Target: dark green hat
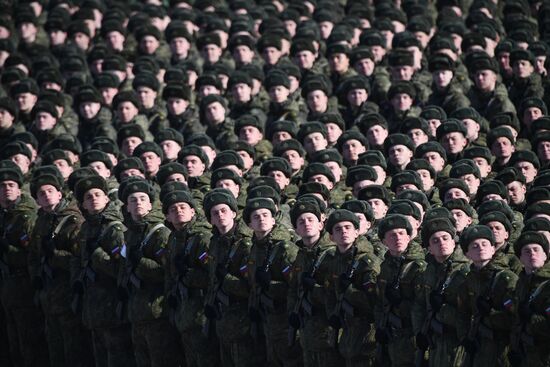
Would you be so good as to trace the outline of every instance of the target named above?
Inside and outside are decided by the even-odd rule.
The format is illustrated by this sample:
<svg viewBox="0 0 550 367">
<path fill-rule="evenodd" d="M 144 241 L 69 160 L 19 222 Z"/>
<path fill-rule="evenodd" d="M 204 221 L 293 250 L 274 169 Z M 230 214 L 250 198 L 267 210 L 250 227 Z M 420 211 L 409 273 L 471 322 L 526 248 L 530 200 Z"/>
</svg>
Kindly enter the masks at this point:
<svg viewBox="0 0 550 367">
<path fill-rule="evenodd" d="M 460 132 L 465 138 L 467 135 L 467 131 L 463 123 L 457 119 L 453 118 L 450 118 L 444 121 L 443 121 L 441 125 L 437 128 L 436 133 L 436 137 L 439 142 L 446 134 L 456 132 Z"/>
<path fill-rule="evenodd" d="M 429 59 L 429 71 L 432 72 L 443 70 L 449 70 L 454 72 L 456 65 L 454 61 L 448 55 L 439 53 L 440 54 L 436 54 Z"/>
<path fill-rule="evenodd" d="M 42 186 L 46 185 L 50 185 L 55 187 L 59 191 L 61 191 L 63 186 L 58 177 L 52 174 L 40 174 L 40 175 L 32 179 L 30 187 L 32 196 L 36 199 L 37 197 L 37 192 Z"/>
<path fill-rule="evenodd" d="M 284 131 L 287 132 L 294 138 L 297 136 L 298 131 L 298 127 L 296 122 L 287 120 L 278 120 L 271 122 L 266 126 L 266 130 L 265 135 L 267 139 L 271 141 L 276 132 Z"/>
<path fill-rule="evenodd" d="M 180 151 L 178 155 L 178 161 L 182 162 L 184 157 L 189 156 L 196 156 L 208 167 L 209 163 L 209 159 L 208 157 L 201 147 L 197 145 L 191 144 L 192 145 L 187 145 L 183 147 Z"/>
<path fill-rule="evenodd" d="M 252 188 L 248 187 L 247 192 L 247 201 L 256 198 L 267 198 L 272 200 L 278 206 L 280 202 L 280 193 L 276 189 L 269 185 L 259 185 Z"/>
<path fill-rule="evenodd" d="M 297 198 L 299 198 L 304 195 L 309 194 L 318 194 L 322 196 L 325 201 L 329 201 L 330 199 L 330 192 L 326 186 L 320 183 L 316 182 L 306 182 L 302 184 L 301 184 L 298 191 Z"/>
<path fill-rule="evenodd" d="M 163 157 L 163 153 L 162 150 L 159 145 L 153 142 L 144 141 L 135 148 L 133 152 L 133 156 L 137 157 L 141 157 L 144 153 L 148 152 L 152 152 L 156 154 L 162 161 Z"/>
<path fill-rule="evenodd" d="M 145 169 L 142 162 L 139 158 L 135 157 L 129 157 L 118 161 L 118 162 L 114 169 L 114 174 L 118 181 L 121 182 L 121 174 L 125 171 L 131 169 L 136 169 L 145 174 Z"/>
<path fill-rule="evenodd" d="M 188 191 L 180 190 L 175 190 L 170 192 L 162 197 L 162 209 L 164 214 L 168 214 L 167 213 L 170 207 L 174 204 L 183 202 L 188 203 L 191 207 L 195 209 L 196 205 L 195 201 Z"/>
<path fill-rule="evenodd" d="M 439 154 L 446 162 L 447 158 L 446 152 L 441 144 L 437 142 L 433 141 L 429 141 L 418 146 L 415 151 L 415 157 L 418 158 L 423 158 L 426 153 L 431 152 L 435 152 Z"/>
<path fill-rule="evenodd" d="M 488 133 L 487 138 L 487 144 L 489 148 L 490 148 L 497 139 L 503 137 L 508 139 L 511 143 L 513 146 L 515 143 L 515 139 L 510 129 L 504 126 L 501 126 L 494 128 Z"/>
<path fill-rule="evenodd" d="M 71 166 L 72 166 L 72 162 L 71 160 L 65 151 L 60 149 L 53 149 L 48 151 L 43 154 L 43 164 L 48 165 L 52 165 L 55 161 L 60 160 L 64 160 Z"/>
<path fill-rule="evenodd" d="M 550 188 L 548 187 L 535 187 L 528 190 L 526 197 L 526 202 L 527 206 L 529 206 L 537 202 L 542 201 L 550 200 Z"/>
<path fill-rule="evenodd" d="M 331 213 L 326 223 L 326 228 L 329 233 L 332 234 L 333 227 L 337 224 L 344 221 L 352 223 L 356 229 L 359 229 L 359 220 L 355 214 L 348 210 L 344 209 L 338 209 Z"/>
<path fill-rule="evenodd" d="M 390 206 L 388 210 L 388 214 L 400 214 L 406 216 L 411 216 L 417 220 L 421 220 L 421 213 L 419 209 L 412 200 L 404 199 L 399 199 L 393 201 Z"/>
<path fill-rule="evenodd" d="M 361 117 L 357 125 L 360 131 L 365 135 L 371 127 L 376 126 L 380 126 L 387 130 L 388 126 L 387 120 L 383 116 L 378 113 L 368 113 Z"/>
<path fill-rule="evenodd" d="M 5 145 L 1 150 L 0 154 L 3 159 L 8 159 L 18 154 L 26 155 L 29 159 L 32 159 L 32 153 L 28 147 L 24 142 L 20 141 L 13 141 Z"/>
<path fill-rule="evenodd" d="M 328 148 L 330 149 L 324 149 L 319 151 L 314 154 L 311 160 L 311 163 L 316 163 L 337 162 L 340 166 L 343 162 L 343 159 L 340 153 L 335 149 L 334 149 Z"/>
<path fill-rule="evenodd" d="M 522 60 L 529 61 L 533 67 L 534 65 L 535 67 L 535 58 L 531 51 L 522 49 L 514 49 L 510 54 L 510 65 L 513 66 L 515 62 Z"/>
<path fill-rule="evenodd" d="M 89 167 L 83 167 L 76 169 L 70 174 L 68 179 L 67 182 L 67 187 L 68 187 L 70 191 L 75 192 L 75 188 L 77 183 L 81 180 L 92 176 L 98 176 L 98 175 L 95 170 Z"/>
<path fill-rule="evenodd" d="M 443 120 L 447 119 L 447 115 L 446 113 L 441 107 L 433 105 L 429 105 L 429 106 L 424 107 L 420 115 L 420 117 L 421 117 L 427 120 Z"/>
<path fill-rule="evenodd" d="M 141 104 L 139 100 L 139 98 L 137 94 L 138 93 L 133 90 L 125 90 L 118 92 L 113 99 L 112 104 L 112 106 L 113 110 L 117 110 L 119 105 L 124 102 L 129 102 L 133 104 L 137 109 L 141 108 Z"/>
<path fill-rule="evenodd" d="M 533 151 L 527 150 L 516 150 L 512 155 L 509 162 L 510 165 L 513 166 L 520 162 L 529 162 L 533 164 L 533 165 L 537 170 L 540 169 L 540 162 L 537 156 Z"/>
<path fill-rule="evenodd" d="M 288 161 L 285 159 L 277 157 L 269 159 L 262 163 L 260 170 L 260 174 L 263 176 L 267 176 L 270 172 L 277 171 L 281 171 L 289 179 L 292 175 L 292 169 Z"/>
<path fill-rule="evenodd" d="M 107 154 L 99 150 L 91 149 L 93 150 L 89 150 L 82 154 L 80 158 L 82 166 L 88 166 L 94 162 L 103 162 L 109 170 L 113 168 L 112 162 Z"/>
<path fill-rule="evenodd" d="M 382 152 L 378 150 L 370 150 L 361 154 L 360 153 L 357 163 L 358 165 L 379 166 L 385 170 L 387 167 L 386 159 Z"/>
<path fill-rule="evenodd" d="M 170 98 L 178 98 L 187 101 L 191 100 L 191 91 L 189 87 L 185 85 L 182 85 L 178 83 L 168 83 L 163 90 L 162 97 L 166 102 Z"/>
<path fill-rule="evenodd" d="M 276 69 L 269 72 L 266 76 L 264 83 L 265 89 L 269 91 L 272 87 L 279 86 L 283 86 L 288 89 L 290 86 L 290 79 L 286 73 L 279 69 Z"/>
<path fill-rule="evenodd" d="M 464 253 L 467 253 L 470 243 L 477 239 L 483 238 L 489 240 L 494 247 L 495 241 L 494 236 L 492 230 L 488 227 L 484 225 L 470 225 L 469 227 L 465 228 L 460 237 L 460 245 Z"/>
<path fill-rule="evenodd" d="M 275 146 L 273 151 L 274 155 L 275 156 L 279 157 L 283 155 L 286 151 L 293 150 L 299 153 L 299 155 L 303 157 L 305 155 L 305 151 L 303 147 L 300 143 L 300 142 L 294 139 L 288 139 Z"/>
<path fill-rule="evenodd" d="M 236 213 L 238 212 L 237 202 L 231 192 L 225 189 L 216 188 L 212 190 L 206 194 L 203 200 L 203 206 L 205 215 L 210 223 L 210 212 L 213 207 L 219 204 L 224 204 L 228 205 L 231 210 Z"/>
<path fill-rule="evenodd" d="M 342 151 L 343 146 L 347 141 L 351 140 L 355 140 L 359 141 L 361 145 L 368 149 L 368 141 L 366 137 L 360 132 L 355 130 L 347 130 L 338 138 L 337 145 L 339 151 Z"/>
<path fill-rule="evenodd" d="M 505 228 L 508 233 L 511 233 L 512 229 L 512 225 L 505 214 L 501 212 L 491 212 L 485 214 L 481 216 L 479 222 L 484 225 L 488 225 L 488 223 L 495 221 L 501 223 Z"/>
<path fill-rule="evenodd" d="M 484 183 L 479 186 L 476 196 L 477 202 L 481 203 L 484 197 L 491 194 L 495 194 L 500 195 L 504 200 L 508 199 L 508 193 L 506 188 L 502 182 L 497 180 L 493 180 Z"/>
<path fill-rule="evenodd" d="M 477 165 L 471 160 L 464 159 L 454 163 L 449 173 L 449 177 L 458 179 L 466 175 L 471 174 L 478 178 L 481 178 L 481 174 Z"/>
<path fill-rule="evenodd" d="M 221 168 L 214 170 L 211 177 L 210 186 L 214 188 L 216 185 L 218 181 L 226 179 L 233 180 L 236 184 L 241 185 L 242 185 L 242 178 L 239 176 L 237 174 L 234 170 L 227 168 Z"/>
<path fill-rule="evenodd" d="M 534 216 L 539 214 L 550 215 L 550 203 L 546 202 L 539 202 L 534 204 L 533 204 L 528 207 L 524 214 L 524 219 L 530 219 Z"/>
<path fill-rule="evenodd" d="M 412 233 L 412 228 L 410 223 L 408 219 L 404 215 L 398 214 L 389 214 L 381 220 L 378 226 L 378 234 L 380 239 L 383 239 L 386 233 L 391 230 L 396 229 L 405 229 L 410 236 Z"/>
<path fill-rule="evenodd" d="M 400 94 L 406 94 L 410 96 L 413 101 L 416 97 L 416 90 L 414 84 L 410 81 L 399 81 L 394 83 L 393 83 L 388 92 L 387 96 L 388 100 L 391 100 L 395 95 Z"/>
<path fill-rule="evenodd" d="M 486 147 L 476 146 L 472 147 L 471 147 L 464 150 L 464 158 L 466 159 L 483 158 L 490 164 L 492 161 L 492 154 L 490 150 Z"/>
<path fill-rule="evenodd" d="M 482 217 L 489 213 L 496 212 L 501 212 L 506 215 L 509 222 L 514 222 L 514 213 L 508 204 L 502 201 L 498 200 L 492 200 L 483 203 L 479 205 L 477 209 L 478 217 Z"/>
<path fill-rule="evenodd" d="M 303 142 L 304 138 L 308 135 L 316 132 L 320 133 L 326 138 L 328 134 L 327 131 L 326 126 L 320 122 L 316 121 L 312 121 L 310 122 L 306 122 L 300 125 L 300 128 L 298 132 L 298 141 Z"/>
<path fill-rule="evenodd" d="M 390 67 L 409 66 L 414 66 L 414 58 L 413 53 L 405 49 L 396 49 L 388 55 L 388 64 Z"/>
<path fill-rule="evenodd" d="M 547 238 L 544 234 L 538 232 L 532 231 L 523 231 L 519 237 L 516 241 L 514 245 L 514 251 L 518 259 L 521 255 L 521 251 L 524 246 L 531 244 L 537 244 L 541 246 L 546 254 L 549 255 L 549 244 Z"/>
<path fill-rule="evenodd" d="M 388 154 L 390 148 L 397 145 L 402 145 L 406 147 L 414 153 L 415 149 L 414 143 L 413 142 L 409 136 L 402 134 L 395 133 L 397 134 L 392 134 L 388 136 L 384 142 L 385 153 Z"/>
<path fill-rule="evenodd" d="M 402 185 L 408 184 L 412 184 L 416 186 L 418 190 L 423 190 L 423 186 L 422 181 L 419 175 L 416 171 L 410 170 L 404 170 L 404 171 L 396 173 L 392 178 L 391 186 L 391 190 L 395 192 L 398 187 Z"/>
<path fill-rule="evenodd" d="M 316 202 L 307 200 L 298 200 L 291 209 L 290 214 L 292 224 L 296 229 L 296 223 L 298 219 L 302 214 L 307 213 L 311 213 L 315 215 L 321 221 L 321 210 L 319 206 Z"/>
<path fill-rule="evenodd" d="M 241 157 L 236 151 L 232 150 L 225 150 L 219 153 L 218 153 L 211 166 L 211 170 L 216 170 L 216 169 L 233 165 L 236 166 L 240 169 L 244 169 L 244 163 Z"/>
<path fill-rule="evenodd" d="M 244 209 L 242 217 L 244 221 L 248 224 L 251 222 L 251 216 L 254 211 L 260 209 L 268 209 L 274 217 L 276 215 L 277 211 L 275 204 L 273 200 L 269 198 L 254 198 L 247 201 L 246 206 Z"/>
<path fill-rule="evenodd" d="M 340 113 L 339 113 L 328 112 L 321 114 L 318 121 L 324 124 L 333 123 L 337 125 L 344 131 L 346 130 L 345 126 L 345 122 L 343 118 Z"/>
<path fill-rule="evenodd" d="M 167 140 L 175 141 L 177 143 L 182 147 L 183 147 L 184 143 L 183 135 L 178 131 L 174 129 L 170 128 L 166 128 L 157 133 L 155 137 L 155 142 L 160 145 L 160 143 L 161 143 Z"/>
<path fill-rule="evenodd" d="M 375 219 L 374 214 L 372 208 L 368 202 L 363 200 L 348 200 L 342 204 L 340 208 L 348 210 L 353 213 L 360 213 L 364 214 L 367 220 L 372 223 Z"/>
<path fill-rule="evenodd" d="M 148 195 L 151 202 L 153 202 L 155 197 L 154 192 L 154 188 L 144 179 L 139 178 L 134 180 L 126 185 L 123 190 L 121 200 L 123 203 L 127 204 L 128 198 L 131 194 L 138 193 L 144 193 Z"/>
<path fill-rule="evenodd" d="M 136 90 L 140 87 L 147 87 L 157 92 L 159 90 L 160 84 L 157 78 L 153 73 L 144 71 L 135 76 L 134 81 L 133 79 L 132 86 L 134 90 Z"/>
<path fill-rule="evenodd" d="M 140 125 L 133 123 L 129 123 L 131 124 L 127 124 L 119 129 L 117 133 L 117 144 L 120 146 L 124 140 L 130 137 L 137 137 L 141 139 L 143 142 L 145 139 L 145 134 L 142 127 Z"/>
<path fill-rule="evenodd" d="M 375 170 L 371 166 L 365 165 L 358 165 L 350 168 L 347 173 L 346 180 L 346 186 L 353 187 L 355 183 L 362 181 L 368 180 L 373 182 L 377 180 L 378 176 Z"/>
<path fill-rule="evenodd" d="M 500 181 L 505 185 L 507 185 L 513 182 L 517 181 L 523 184 L 527 183 L 526 182 L 526 178 L 525 177 L 517 168 L 513 167 L 507 167 L 498 173 L 495 179 Z"/>
<path fill-rule="evenodd" d="M 360 190 L 357 196 L 359 200 L 363 200 L 367 201 L 371 199 L 378 199 L 382 200 L 385 204 L 389 206 L 391 202 L 391 197 L 390 193 L 387 188 L 381 185 L 370 185 Z"/>
<path fill-rule="evenodd" d="M 528 220 L 524 222 L 524 226 L 522 230 L 523 231 L 543 231 L 550 232 L 550 222 L 547 218 L 541 217 L 537 217 Z"/>
<path fill-rule="evenodd" d="M 15 169 L 3 168 L 1 169 L 0 170 L 0 182 L 9 181 L 13 181 L 17 183 L 19 187 L 21 187 L 23 182 L 23 177 L 20 171 L 21 170 Z"/>
<path fill-rule="evenodd" d="M 464 199 L 462 198 L 458 198 L 460 199 L 453 199 L 446 202 L 442 205 L 450 211 L 455 210 L 460 210 L 464 212 L 467 216 L 473 218 L 475 214 L 475 211 L 472 206 L 470 206 L 468 202 Z"/>
<path fill-rule="evenodd" d="M 429 241 L 432 235 L 438 232 L 443 231 L 449 233 L 453 239 L 456 234 L 456 230 L 454 226 L 448 219 L 444 218 L 435 218 L 423 223 L 421 232 L 421 236 L 423 245 L 427 247 L 429 245 Z"/>
<path fill-rule="evenodd" d="M 309 182 L 312 176 L 319 175 L 323 175 L 327 177 L 332 183 L 335 183 L 335 178 L 332 172 L 327 166 L 322 163 L 310 163 L 304 170 L 303 177 L 303 181 L 305 182 Z"/>
<path fill-rule="evenodd" d="M 434 179 L 436 178 L 436 173 L 434 169 L 429 163 L 427 160 L 423 159 L 414 159 L 406 165 L 406 170 L 410 170 L 414 171 L 418 173 L 419 170 L 425 170 L 429 172 L 431 178 Z"/>
<path fill-rule="evenodd" d="M 520 132 L 521 129 L 519 120 L 516 113 L 512 112 L 502 112 L 495 115 L 491 118 L 490 124 L 490 128 L 493 129 L 497 127 L 504 126 L 508 126 L 513 128 L 516 132 Z"/>
<path fill-rule="evenodd" d="M 424 192 L 417 190 L 402 190 L 396 197 L 397 200 L 401 200 L 405 199 L 421 205 L 425 211 L 429 210 L 431 205 L 426 195 Z"/>
<path fill-rule="evenodd" d="M 98 175 L 93 175 L 95 176 L 91 176 L 84 178 L 80 179 L 76 184 L 74 189 L 75 195 L 79 203 L 82 203 L 84 199 L 84 195 L 91 189 L 99 189 L 108 195 L 108 189 L 107 184 L 104 178 Z"/>
<path fill-rule="evenodd" d="M 442 182 L 439 188 L 440 194 L 442 198 L 444 197 L 447 191 L 453 188 L 457 188 L 464 192 L 468 197 L 470 194 L 470 192 L 469 188 L 466 183 L 463 180 L 450 178 Z"/>
<path fill-rule="evenodd" d="M 165 164 L 160 167 L 156 175 L 156 179 L 160 186 L 163 186 L 169 176 L 178 173 L 182 174 L 187 181 L 188 176 L 188 172 L 186 167 L 182 164 L 177 162 L 171 162 Z"/>
<path fill-rule="evenodd" d="M 405 134 L 410 131 L 414 129 L 419 129 L 423 131 L 426 135 L 431 136 L 431 130 L 429 126 L 428 121 L 421 117 L 409 117 L 402 121 L 400 131 Z"/>
<path fill-rule="evenodd" d="M 262 123 L 260 121 L 257 116 L 250 114 L 246 114 L 241 116 L 235 121 L 234 131 L 236 135 L 239 135 L 240 130 L 244 127 L 247 126 L 251 126 L 256 127 L 262 134 L 264 131 L 264 127 Z"/>
</svg>

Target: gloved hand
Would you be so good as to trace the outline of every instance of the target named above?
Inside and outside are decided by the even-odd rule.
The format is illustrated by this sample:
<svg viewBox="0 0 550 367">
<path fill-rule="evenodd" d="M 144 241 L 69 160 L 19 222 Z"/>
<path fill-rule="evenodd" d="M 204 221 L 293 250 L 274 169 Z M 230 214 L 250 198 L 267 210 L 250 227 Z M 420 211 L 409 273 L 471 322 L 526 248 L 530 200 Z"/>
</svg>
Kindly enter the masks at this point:
<svg viewBox="0 0 550 367">
<path fill-rule="evenodd" d="M 341 273 L 339 277 L 339 284 L 340 290 L 344 292 L 350 286 L 352 282 L 352 278 L 348 277 L 349 276 L 345 273 Z"/>
<path fill-rule="evenodd" d="M 378 328 L 375 331 L 375 339 L 377 343 L 382 344 L 388 344 L 390 339 L 388 332 L 384 329 Z"/>
<path fill-rule="evenodd" d="M 463 340 L 462 344 L 466 352 L 470 354 L 475 354 L 478 348 L 477 345 L 476 341 L 467 338 Z"/>
<path fill-rule="evenodd" d="M 426 351 L 429 347 L 430 345 L 430 341 L 427 335 L 426 335 L 422 333 L 418 333 L 416 336 L 416 345 L 418 349 L 422 351 Z"/>
<path fill-rule="evenodd" d="M 271 279 L 271 275 L 270 271 L 266 271 L 263 267 L 260 267 L 256 269 L 255 276 L 256 281 L 260 287 L 264 290 L 268 290 L 270 285 Z"/>
<path fill-rule="evenodd" d="M 439 312 L 442 306 L 445 302 L 445 296 L 439 292 L 435 291 L 431 291 L 429 297 L 430 304 L 431 306 L 433 311 L 435 312 Z"/>
<path fill-rule="evenodd" d="M 304 290 L 309 291 L 313 290 L 314 286 L 315 288 L 316 281 L 311 275 L 309 272 L 303 272 L 301 276 L 302 280 L 302 285 L 304 289 Z"/>
<path fill-rule="evenodd" d="M 395 289 L 394 287 L 387 283 L 385 291 L 385 296 L 391 305 L 395 307 L 399 306 L 402 300 L 401 294 L 399 289 Z"/>
<path fill-rule="evenodd" d="M 221 264 L 217 264 L 215 272 L 216 277 L 219 282 L 220 282 L 224 279 L 228 272 L 227 267 L 223 264 L 219 263 Z"/>
<path fill-rule="evenodd" d="M 485 317 L 485 316 L 489 315 L 492 309 L 492 303 L 490 299 L 491 298 L 480 296 L 476 299 L 476 305 L 478 310 L 481 315 Z"/>
<path fill-rule="evenodd" d="M 533 313 L 530 306 L 528 302 L 521 302 L 518 308 L 518 312 L 520 320 L 523 323 L 528 323 L 530 320 Z"/>
</svg>

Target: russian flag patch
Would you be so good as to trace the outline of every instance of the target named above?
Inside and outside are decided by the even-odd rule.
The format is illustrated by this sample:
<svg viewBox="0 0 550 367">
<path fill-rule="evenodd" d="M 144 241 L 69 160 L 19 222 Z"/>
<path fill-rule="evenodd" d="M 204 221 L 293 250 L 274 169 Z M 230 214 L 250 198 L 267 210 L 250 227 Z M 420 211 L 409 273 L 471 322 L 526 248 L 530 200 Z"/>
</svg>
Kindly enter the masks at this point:
<svg viewBox="0 0 550 367">
<path fill-rule="evenodd" d="M 156 250 L 155 256 L 160 256 L 163 252 L 164 254 L 165 249 L 166 248 L 160 248 L 157 252 Z"/>
<path fill-rule="evenodd" d="M 126 258 L 127 254 L 127 250 L 126 243 L 123 243 L 120 253 L 121 256 L 125 258 Z"/>
<path fill-rule="evenodd" d="M 287 275 L 289 274 L 291 270 L 291 266 L 289 265 L 285 267 L 282 271 L 283 275 Z"/>
<path fill-rule="evenodd" d="M 508 309 L 506 310 L 511 310 L 513 305 L 513 303 L 512 299 L 510 299 L 506 300 L 503 304 L 504 308 Z"/>
<path fill-rule="evenodd" d="M 28 234 L 24 233 L 26 234 L 23 234 L 20 238 L 20 242 L 24 244 L 27 244 L 29 242 L 29 238 Z"/>
<path fill-rule="evenodd" d="M 248 265 L 246 264 L 242 266 L 241 266 L 239 270 L 240 270 L 241 275 L 245 276 L 247 275 Z"/>
<path fill-rule="evenodd" d="M 205 251 L 199 255 L 198 260 L 202 262 L 204 265 L 207 262 L 208 258 L 208 253 Z"/>
<path fill-rule="evenodd" d="M 545 311 L 546 315 L 549 316 L 550 316 L 550 306 L 546 308 Z"/>
<path fill-rule="evenodd" d="M 368 292 L 369 291 L 373 289 L 374 289 L 375 285 L 375 283 L 368 281 L 362 284 L 364 290 Z"/>
<path fill-rule="evenodd" d="M 114 255 L 120 253 L 121 249 L 121 247 L 119 246 L 117 246 L 111 250 L 111 254 Z"/>
</svg>

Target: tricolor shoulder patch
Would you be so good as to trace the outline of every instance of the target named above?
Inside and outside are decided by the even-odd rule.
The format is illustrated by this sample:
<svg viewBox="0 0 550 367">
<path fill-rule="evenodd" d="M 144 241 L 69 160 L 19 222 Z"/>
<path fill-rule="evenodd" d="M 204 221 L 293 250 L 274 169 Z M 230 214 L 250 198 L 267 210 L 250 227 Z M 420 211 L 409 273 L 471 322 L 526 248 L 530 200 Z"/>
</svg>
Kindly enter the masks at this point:
<svg viewBox="0 0 550 367">
<path fill-rule="evenodd" d="M 247 276 L 248 270 L 248 265 L 246 264 L 242 266 L 241 266 L 239 270 L 242 276 Z"/>
<path fill-rule="evenodd" d="M 208 253 L 205 251 L 199 255 L 198 259 L 201 263 L 205 264 L 208 260 Z"/>
<path fill-rule="evenodd" d="M 504 308 L 508 310 L 509 311 L 511 310 L 513 306 L 513 302 L 512 299 L 510 299 L 506 300 L 503 304 Z"/>
</svg>

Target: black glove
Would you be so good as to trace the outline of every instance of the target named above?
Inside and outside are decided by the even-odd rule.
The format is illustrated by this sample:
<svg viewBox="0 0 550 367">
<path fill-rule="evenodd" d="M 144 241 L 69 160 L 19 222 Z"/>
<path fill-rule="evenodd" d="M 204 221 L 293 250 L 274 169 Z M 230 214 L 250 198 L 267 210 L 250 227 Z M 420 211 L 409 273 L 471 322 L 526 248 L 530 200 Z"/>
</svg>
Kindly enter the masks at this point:
<svg viewBox="0 0 550 367">
<path fill-rule="evenodd" d="M 384 329 L 378 328 L 375 331 L 375 339 L 377 343 L 382 344 L 384 345 L 389 343 L 389 339 L 390 339 L 388 332 Z"/>
<path fill-rule="evenodd" d="M 300 314 L 296 312 L 291 312 L 289 315 L 288 319 L 289 325 L 295 329 L 299 329 L 302 325 L 302 322 Z"/>
<path fill-rule="evenodd" d="M 86 248 L 89 254 L 91 254 L 96 250 L 99 245 L 98 241 L 95 239 L 91 238 L 86 240 Z"/>
<path fill-rule="evenodd" d="M 215 272 L 216 277 L 219 282 L 222 282 L 228 272 L 227 267 L 223 264 L 219 263 L 221 264 L 217 264 Z"/>
<path fill-rule="evenodd" d="M 397 289 L 389 284 L 387 286 L 386 284 L 385 295 L 386 299 L 389 301 L 392 306 L 397 307 L 401 303 L 402 299 L 400 291 L 400 289 Z"/>
<path fill-rule="evenodd" d="M 479 312 L 481 316 L 485 317 L 485 316 L 489 315 L 492 309 L 492 303 L 490 299 L 491 298 L 480 296 L 476 299 L 476 305 Z"/>
<path fill-rule="evenodd" d="M 532 314 L 533 314 L 530 306 L 528 302 L 521 302 L 518 308 L 518 312 L 520 320 L 523 323 L 527 323 L 530 321 Z"/>
<path fill-rule="evenodd" d="M 349 277 L 346 273 L 342 273 L 339 277 L 339 286 L 341 291 L 346 291 L 349 286 L 350 286 L 352 282 L 352 278 Z"/>
<path fill-rule="evenodd" d="M 304 290 L 309 291 L 313 290 L 314 286 L 315 288 L 316 281 L 311 275 L 311 274 L 307 272 L 303 272 L 301 276 L 302 280 L 302 285 L 304 289 Z"/>
<path fill-rule="evenodd" d="M 41 277 L 39 276 L 34 276 L 32 280 L 32 283 L 33 289 L 39 291 L 43 289 L 43 281 Z"/>
<path fill-rule="evenodd" d="M 426 351 L 429 347 L 430 345 L 430 341 L 427 335 L 426 335 L 422 333 L 418 333 L 416 336 L 416 345 L 418 349 L 422 351 Z"/>
<path fill-rule="evenodd" d="M 465 350 L 468 354 L 475 354 L 478 348 L 476 342 L 473 340 L 466 338 L 462 343 L 463 346 Z"/>
<path fill-rule="evenodd" d="M 342 328 L 342 324 L 341 319 L 338 315 L 334 314 L 330 316 L 328 322 L 331 327 L 336 330 L 340 329 Z"/>
<path fill-rule="evenodd" d="M 445 302 L 445 296 L 439 292 L 435 291 L 431 291 L 429 297 L 430 304 L 431 306 L 433 311 L 435 312 L 439 312 L 442 306 Z"/>
<path fill-rule="evenodd" d="M 271 279 L 271 275 L 270 271 L 266 271 L 262 266 L 261 268 L 257 268 L 255 274 L 255 278 L 258 285 L 264 290 L 268 290 L 270 285 Z"/>
</svg>

